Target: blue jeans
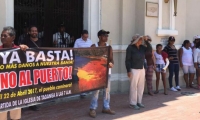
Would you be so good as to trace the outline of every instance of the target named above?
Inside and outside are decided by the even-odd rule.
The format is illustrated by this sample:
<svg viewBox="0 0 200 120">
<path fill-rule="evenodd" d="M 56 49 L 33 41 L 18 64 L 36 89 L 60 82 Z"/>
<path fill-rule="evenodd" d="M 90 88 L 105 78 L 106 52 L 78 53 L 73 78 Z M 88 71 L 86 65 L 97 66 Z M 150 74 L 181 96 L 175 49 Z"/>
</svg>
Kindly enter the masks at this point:
<svg viewBox="0 0 200 120">
<path fill-rule="evenodd" d="M 169 70 L 169 82 L 170 88 L 173 87 L 172 81 L 174 73 L 175 73 L 175 80 L 176 86 L 179 86 L 179 64 L 170 63 L 168 68 Z"/>
<path fill-rule="evenodd" d="M 108 84 L 107 88 L 103 89 L 103 109 L 110 109 L 110 76 L 109 74 L 108 80 Z M 92 99 L 90 105 L 90 109 L 94 109 L 94 110 L 98 107 L 98 103 L 99 91 L 101 90 L 97 90 L 93 92 L 93 93 Z"/>
</svg>

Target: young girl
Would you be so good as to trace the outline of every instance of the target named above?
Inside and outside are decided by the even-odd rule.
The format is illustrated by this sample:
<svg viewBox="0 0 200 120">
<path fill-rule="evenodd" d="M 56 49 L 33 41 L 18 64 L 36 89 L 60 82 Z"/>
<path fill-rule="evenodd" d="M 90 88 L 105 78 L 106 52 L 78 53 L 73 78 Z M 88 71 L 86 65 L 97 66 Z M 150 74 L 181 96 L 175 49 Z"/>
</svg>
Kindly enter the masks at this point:
<svg viewBox="0 0 200 120">
<path fill-rule="evenodd" d="M 168 57 L 167 52 L 166 54 L 163 50 L 162 52 L 162 46 L 161 44 L 157 44 L 156 47 L 156 51 L 154 53 L 155 58 L 156 62 L 155 61 L 156 65 L 156 92 L 155 90 L 154 94 L 158 94 L 159 92 L 158 88 L 159 86 L 160 75 L 161 73 L 164 89 L 164 94 L 167 95 L 166 84 L 166 79 L 165 81 L 166 76 L 166 72 L 163 68 L 167 65 L 165 65 L 165 61 Z"/>
<path fill-rule="evenodd" d="M 180 66 L 183 70 L 184 74 L 184 79 L 186 83 L 186 86 L 187 88 L 192 87 L 192 80 L 193 82 L 195 72 L 193 60 L 193 53 L 191 48 L 190 47 L 191 45 L 189 40 L 185 40 L 183 43 L 183 45 L 181 49 L 180 50 L 179 55 L 180 53 L 179 57 L 180 61 Z M 189 81 L 188 79 L 189 76 Z"/>
</svg>

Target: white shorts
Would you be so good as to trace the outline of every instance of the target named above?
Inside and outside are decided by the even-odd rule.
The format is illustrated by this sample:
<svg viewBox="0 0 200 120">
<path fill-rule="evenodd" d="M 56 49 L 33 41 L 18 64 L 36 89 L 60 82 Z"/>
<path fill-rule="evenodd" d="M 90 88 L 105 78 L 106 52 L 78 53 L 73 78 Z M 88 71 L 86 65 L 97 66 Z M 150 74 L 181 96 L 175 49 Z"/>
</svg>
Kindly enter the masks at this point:
<svg viewBox="0 0 200 120">
<path fill-rule="evenodd" d="M 183 65 L 183 73 L 186 74 L 191 73 L 195 73 L 195 70 L 194 65 L 189 66 L 185 65 Z"/>
</svg>

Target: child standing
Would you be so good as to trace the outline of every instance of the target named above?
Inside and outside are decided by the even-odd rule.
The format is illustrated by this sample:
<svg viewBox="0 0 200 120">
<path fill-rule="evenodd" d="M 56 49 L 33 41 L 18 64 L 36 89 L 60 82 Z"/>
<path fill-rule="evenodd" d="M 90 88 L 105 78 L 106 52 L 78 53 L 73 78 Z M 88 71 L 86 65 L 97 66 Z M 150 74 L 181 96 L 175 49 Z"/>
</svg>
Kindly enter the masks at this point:
<svg viewBox="0 0 200 120">
<path fill-rule="evenodd" d="M 161 73 L 164 89 L 164 94 L 167 95 L 169 94 L 167 94 L 166 85 L 166 79 L 165 81 L 166 75 L 166 70 L 162 69 L 167 65 L 164 64 L 166 64 L 165 62 L 168 57 L 167 52 L 166 54 L 163 50 L 162 52 L 162 46 L 161 44 L 157 44 L 156 47 L 156 51 L 154 53 L 155 58 L 156 62 L 155 61 L 156 65 L 156 92 L 155 90 L 154 94 L 158 94 L 159 92 L 158 88 L 159 86 L 160 75 Z"/>
</svg>

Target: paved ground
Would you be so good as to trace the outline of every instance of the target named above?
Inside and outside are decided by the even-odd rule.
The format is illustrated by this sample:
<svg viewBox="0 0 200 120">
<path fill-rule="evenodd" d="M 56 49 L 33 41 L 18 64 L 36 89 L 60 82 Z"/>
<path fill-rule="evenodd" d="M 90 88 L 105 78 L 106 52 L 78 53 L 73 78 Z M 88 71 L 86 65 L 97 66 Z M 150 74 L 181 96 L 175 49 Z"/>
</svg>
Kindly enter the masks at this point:
<svg viewBox="0 0 200 120">
<path fill-rule="evenodd" d="M 128 94 L 113 94 L 111 97 L 111 105 L 112 109 L 116 111 L 116 115 L 109 115 L 101 113 L 102 105 L 102 99 L 99 100 L 99 107 L 97 110 L 97 116 L 95 120 L 200 120 L 200 91 L 192 89 L 182 89 L 182 92 L 174 92 L 168 91 L 169 95 L 164 95 L 161 91 L 158 95 L 152 96 L 145 94 L 143 98 L 143 102 L 145 106 L 145 108 L 138 111 L 132 109 L 128 107 L 129 104 L 128 99 Z M 90 102 L 90 96 L 86 96 L 88 98 L 82 99 L 77 98 L 73 100 L 65 99 L 65 101 L 56 103 L 57 102 L 53 102 L 40 106 L 40 111 L 36 112 L 33 112 L 29 110 L 24 110 L 22 114 L 22 120 L 92 120 L 95 118 L 90 118 L 88 115 L 89 106 Z M 191 96 L 185 96 L 180 93 L 186 91 L 195 92 L 195 95 Z"/>
</svg>

